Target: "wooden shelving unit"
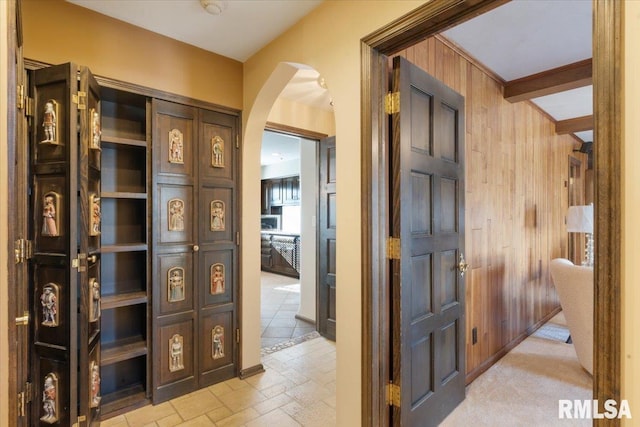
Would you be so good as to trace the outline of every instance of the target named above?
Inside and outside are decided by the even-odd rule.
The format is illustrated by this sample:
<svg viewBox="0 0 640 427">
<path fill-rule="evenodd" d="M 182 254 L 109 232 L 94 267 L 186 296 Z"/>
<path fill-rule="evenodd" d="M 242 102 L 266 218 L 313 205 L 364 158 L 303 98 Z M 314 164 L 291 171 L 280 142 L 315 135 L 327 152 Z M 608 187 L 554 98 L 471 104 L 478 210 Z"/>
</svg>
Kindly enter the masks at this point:
<svg viewBox="0 0 640 427">
<path fill-rule="evenodd" d="M 101 249 L 101 265 L 102 293 L 101 298 L 102 320 L 101 325 L 102 415 L 103 419 L 148 403 L 150 398 L 150 334 L 149 313 L 150 309 L 149 230 L 150 225 L 148 187 L 150 168 L 149 160 L 150 142 L 148 100 L 143 96 L 108 88 L 102 88 L 102 133 L 101 138 L 102 166 L 101 207 L 102 212 Z"/>
</svg>

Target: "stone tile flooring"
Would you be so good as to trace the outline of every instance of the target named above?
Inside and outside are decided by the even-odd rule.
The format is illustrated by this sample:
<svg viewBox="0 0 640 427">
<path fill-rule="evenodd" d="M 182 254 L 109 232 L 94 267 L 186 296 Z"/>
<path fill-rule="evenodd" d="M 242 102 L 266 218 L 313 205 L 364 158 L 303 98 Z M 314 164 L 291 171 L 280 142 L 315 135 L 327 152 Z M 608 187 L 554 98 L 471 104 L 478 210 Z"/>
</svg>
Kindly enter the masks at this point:
<svg viewBox="0 0 640 427">
<path fill-rule="evenodd" d="M 150 405 L 110 419 L 101 423 L 101 427 L 163 427 L 186 426 L 212 426 L 281 427 L 294 426 L 327 427 L 335 426 L 336 386 L 335 366 L 336 348 L 335 343 L 321 338 L 316 338 L 261 357 L 266 372 L 242 380 L 235 378 L 194 392 L 155 406 Z"/>
<path fill-rule="evenodd" d="M 261 348 L 271 348 L 275 346 L 315 331 L 315 325 L 295 318 L 300 302 L 300 286 L 299 279 L 289 277 L 261 271 Z"/>
</svg>

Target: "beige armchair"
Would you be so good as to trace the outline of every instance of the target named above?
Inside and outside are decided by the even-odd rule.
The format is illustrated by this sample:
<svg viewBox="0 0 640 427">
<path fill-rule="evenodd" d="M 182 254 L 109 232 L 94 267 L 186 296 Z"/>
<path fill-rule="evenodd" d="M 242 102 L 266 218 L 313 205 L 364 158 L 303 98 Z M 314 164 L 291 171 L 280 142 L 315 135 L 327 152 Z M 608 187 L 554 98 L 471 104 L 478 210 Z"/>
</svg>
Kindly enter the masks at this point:
<svg viewBox="0 0 640 427">
<path fill-rule="evenodd" d="M 578 266 L 566 259 L 559 258 L 551 261 L 550 269 L 552 278 L 555 285 L 576 352 L 580 363 L 589 373 L 593 375 L 593 356 L 594 288 L 593 269 L 589 267 Z"/>
</svg>

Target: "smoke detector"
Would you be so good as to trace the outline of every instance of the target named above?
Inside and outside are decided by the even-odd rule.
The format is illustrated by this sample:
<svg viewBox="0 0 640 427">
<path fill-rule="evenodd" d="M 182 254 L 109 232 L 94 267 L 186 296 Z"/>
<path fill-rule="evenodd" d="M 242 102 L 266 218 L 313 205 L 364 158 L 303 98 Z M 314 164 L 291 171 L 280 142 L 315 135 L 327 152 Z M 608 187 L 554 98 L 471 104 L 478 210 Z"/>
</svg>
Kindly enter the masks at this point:
<svg viewBox="0 0 640 427">
<path fill-rule="evenodd" d="M 213 15 L 220 15 L 226 9 L 227 5 L 227 0 L 200 0 L 200 3 L 204 10 Z"/>
</svg>

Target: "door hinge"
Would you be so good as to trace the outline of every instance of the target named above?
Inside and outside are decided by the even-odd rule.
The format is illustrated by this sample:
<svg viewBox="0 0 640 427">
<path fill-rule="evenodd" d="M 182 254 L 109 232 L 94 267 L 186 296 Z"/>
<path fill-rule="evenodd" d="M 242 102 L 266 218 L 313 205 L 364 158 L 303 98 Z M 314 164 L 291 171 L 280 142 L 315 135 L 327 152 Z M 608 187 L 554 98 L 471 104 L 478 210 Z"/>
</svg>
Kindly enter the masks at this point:
<svg viewBox="0 0 640 427">
<path fill-rule="evenodd" d="M 240 343 L 240 329 L 238 328 L 236 328 L 236 343 Z"/>
<path fill-rule="evenodd" d="M 80 425 L 80 423 L 85 422 L 86 422 L 86 416 L 84 415 L 80 415 L 82 416 L 78 416 L 77 421 L 77 422 L 73 424 L 73 427 L 76 427 Z"/>
<path fill-rule="evenodd" d="M 239 139 L 239 135 L 236 135 L 236 149 L 239 149 L 240 148 Z"/>
<path fill-rule="evenodd" d="M 82 265 L 81 261 L 87 258 L 87 255 L 83 253 L 78 253 L 78 254 L 77 258 L 73 259 L 72 260 L 72 268 L 77 268 L 78 272 L 82 272 L 86 271 L 86 267 Z"/>
<path fill-rule="evenodd" d="M 15 318 L 15 322 L 17 326 L 25 326 L 29 324 L 30 316 L 28 311 L 24 311 L 23 314 L 23 316 L 17 317 Z"/>
<path fill-rule="evenodd" d="M 25 103 L 25 98 L 24 89 L 25 91 L 24 85 L 17 85 L 17 108 L 21 110 L 24 109 Z"/>
<path fill-rule="evenodd" d="M 32 402 L 32 386 L 30 382 L 26 382 L 25 385 L 24 390 L 18 393 L 18 413 L 20 417 L 25 417 L 27 411 L 26 404 Z"/>
<path fill-rule="evenodd" d="M 385 95 L 385 104 L 384 106 L 386 114 L 395 114 L 400 112 L 400 92 L 390 92 Z"/>
<path fill-rule="evenodd" d="M 401 396 L 401 392 L 399 386 L 390 382 L 386 385 L 386 397 L 387 405 L 396 407 L 400 409 Z"/>
<path fill-rule="evenodd" d="M 24 391 L 26 395 L 26 403 L 30 403 L 32 400 L 32 383 L 28 382 L 26 382 L 25 385 L 25 391 Z"/>
<path fill-rule="evenodd" d="M 14 246 L 15 262 L 16 264 L 25 262 L 27 260 L 32 258 L 32 241 L 20 238 L 14 242 Z"/>
<path fill-rule="evenodd" d="M 238 232 L 240 231 L 236 232 L 236 246 L 240 246 L 240 232 Z"/>
<path fill-rule="evenodd" d="M 34 99 L 30 97 L 26 96 L 25 99 L 25 115 L 28 117 L 33 117 L 34 111 Z"/>
<path fill-rule="evenodd" d="M 87 93 L 83 91 L 78 91 L 77 94 L 73 94 L 72 97 L 72 102 L 76 104 L 77 104 L 78 111 L 79 110 L 86 110 L 86 103 Z"/>
<path fill-rule="evenodd" d="M 388 236 L 386 244 L 386 255 L 388 259 L 393 260 L 399 260 L 401 257 L 401 238 L 389 237 Z"/>
</svg>

